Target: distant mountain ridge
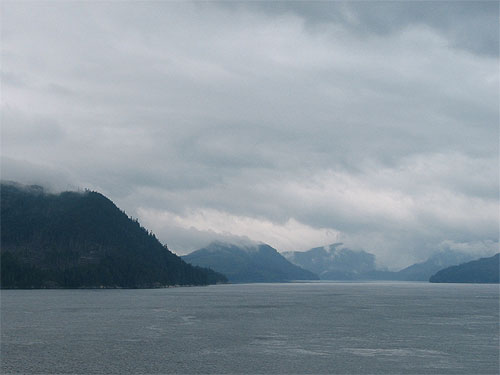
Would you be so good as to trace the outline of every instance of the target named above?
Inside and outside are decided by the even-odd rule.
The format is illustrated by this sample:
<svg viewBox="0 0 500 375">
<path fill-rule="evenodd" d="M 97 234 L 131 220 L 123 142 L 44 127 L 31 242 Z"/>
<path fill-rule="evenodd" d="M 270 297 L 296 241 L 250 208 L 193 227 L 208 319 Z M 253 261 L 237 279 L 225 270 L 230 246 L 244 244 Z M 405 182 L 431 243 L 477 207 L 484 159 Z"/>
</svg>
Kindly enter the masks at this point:
<svg viewBox="0 0 500 375">
<path fill-rule="evenodd" d="M 182 257 L 186 262 L 203 267 L 207 267 L 223 274 L 232 282 L 238 283 L 253 282 L 284 282 L 294 280 L 319 280 L 318 276 L 312 272 L 303 269 L 291 263 L 282 256 L 277 250 L 266 244 L 246 245 L 238 245 L 219 242 L 214 242 L 204 248 L 200 249 Z"/>
<path fill-rule="evenodd" d="M 428 281 L 432 275 L 443 268 L 455 265 L 474 259 L 474 256 L 460 252 L 450 250 L 446 250 L 435 254 L 428 258 L 426 261 L 414 264 L 403 269 L 395 273 L 395 280 L 416 281 Z"/>
<path fill-rule="evenodd" d="M 283 252 L 282 254 L 291 262 L 301 267 L 317 274 L 324 280 L 351 280 L 358 279 L 368 272 L 375 271 L 375 255 L 362 251 L 354 251 L 344 247 L 342 243 L 335 243 L 330 245 L 322 247 L 317 247 L 304 252 Z"/>
<path fill-rule="evenodd" d="M 435 283 L 499 283 L 500 281 L 499 273 L 500 265 L 500 253 L 498 253 L 491 257 L 483 258 L 443 269 L 430 277 L 429 281 Z"/>
<path fill-rule="evenodd" d="M 64 192 L 60 194 L 48 194 L 40 186 L 24 186 L 12 183 L 2 183 L 0 189 L 1 205 L 1 288 L 82 287 L 110 287 L 145 288 L 172 285 L 203 285 L 226 281 L 225 277 L 213 271 L 189 265 L 162 245 L 154 236 L 116 207 L 112 201 L 98 192 Z"/>
<path fill-rule="evenodd" d="M 412 281 L 428 281 L 431 276 L 438 271 L 446 267 L 459 264 L 474 259 L 472 255 L 449 250 L 435 253 L 425 261 L 411 265 L 399 271 L 390 271 L 377 269 L 375 259 L 375 255 L 364 251 L 356 251 L 343 247 L 343 243 L 336 243 L 322 247 L 318 247 L 302 252 L 284 252 L 283 255 L 291 262 L 303 268 L 318 274 L 322 280 L 377 280 Z"/>
</svg>

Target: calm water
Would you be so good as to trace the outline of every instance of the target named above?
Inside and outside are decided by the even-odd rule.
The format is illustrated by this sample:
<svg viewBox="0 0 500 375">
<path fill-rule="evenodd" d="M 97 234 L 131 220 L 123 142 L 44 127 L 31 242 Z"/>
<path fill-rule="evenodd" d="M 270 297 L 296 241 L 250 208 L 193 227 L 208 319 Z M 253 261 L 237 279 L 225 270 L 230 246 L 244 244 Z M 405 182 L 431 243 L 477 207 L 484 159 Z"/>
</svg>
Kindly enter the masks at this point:
<svg viewBox="0 0 500 375">
<path fill-rule="evenodd" d="M 499 285 L 452 285 L 416 283 L 298 283 L 283 284 L 224 285 L 220 286 L 147 290 L 73 290 L 1 291 L 1 373 L 279 373 L 402 374 L 498 374 L 499 368 Z"/>
</svg>

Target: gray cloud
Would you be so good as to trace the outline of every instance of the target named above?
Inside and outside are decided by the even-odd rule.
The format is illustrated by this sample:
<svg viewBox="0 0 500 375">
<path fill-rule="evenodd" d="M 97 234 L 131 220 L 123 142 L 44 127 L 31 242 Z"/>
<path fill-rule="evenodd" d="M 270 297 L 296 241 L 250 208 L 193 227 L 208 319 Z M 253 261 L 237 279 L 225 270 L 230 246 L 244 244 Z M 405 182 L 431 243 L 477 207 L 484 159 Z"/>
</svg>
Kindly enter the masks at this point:
<svg viewBox="0 0 500 375">
<path fill-rule="evenodd" d="M 398 266 L 424 258 L 433 251 L 452 246 L 469 251 L 489 249 L 498 241 L 498 18 L 497 2 L 351 3 L 329 2 L 218 3 L 156 2 L 124 3 L 9 3 L 2 4 L 2 178 L 32 183 L 52 181 L 52 185 L 90 187 L 101 191 L 150 228 L 175 251 L 185 253 L 212 239 L 245 238 L 267 242 L 281 250 L 301 250 L 340 240 L 351 246 L 375 252 L 383 265 Z"/>
<path fill-rule="evenodd" d="M 273 15 L 293 14 L 304 19 L 307 25 L 313 29 L 320 28 L 324 25 L 332 22 L 341 24 L 352 32 L 365 36 L 375 34 L 385 35 L 399 32 L 404 29 L 413 26 L 425 25 L 446 36 L 449 41 L 450 46 L 474 53 L 498 57 L 499 49 L 498 39 L 499 29 L 499 6 L 498 2 L 486 0 L 472 1 L 416 1 L 383 1 L 367 2 L 355 1 L 351 2 L 327 1 L 309 2 L 305 1 L 287 2 L 243 2 L 225 3 L 230 7 L 243 7 L 261 11 Z"/>
<path fill-rule="evenodd" d="M 57 193 L 69 190 L 80 190 L 79 186 L 73 183 L 74 179 L 69 171 L 65 171 L 60 169 L 56 169 L 50 166 L 24 160 L 12 159 L 8 157 L 2 156 L 0 167 L 2 177 L 2 181 L 19 183 L 25 185 L 40 185 L 50 192 Z"/>
</svg>

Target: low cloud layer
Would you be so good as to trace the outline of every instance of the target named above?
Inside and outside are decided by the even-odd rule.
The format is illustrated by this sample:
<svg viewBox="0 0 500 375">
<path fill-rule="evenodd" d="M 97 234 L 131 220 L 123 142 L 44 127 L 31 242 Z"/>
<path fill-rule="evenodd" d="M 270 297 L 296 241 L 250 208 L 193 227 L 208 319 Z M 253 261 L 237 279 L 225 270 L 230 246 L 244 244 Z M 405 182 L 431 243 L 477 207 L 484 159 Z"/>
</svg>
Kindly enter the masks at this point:
<svg viewBox="0 0 500 375">
<path fill-rule="evenodd" d="M 493 2 L 364 2 L 220 3 L 206 2 L 68 3 L 3 3 L 2 8 L 2 178 L 28 183 L 41 183 L 60 190 L 86 187 L 99 190 L 139 220 L 180 255 L 216 239 L 240 238 L 266 242 L 281 251 L 301 250 L 336 242 L 375 253 L 381 264 L 394 268 L 423 259 L 436 250 L 451 248 L 486 254 L 498 249 L 499 132 L 498 4 Z"/>
</svg>

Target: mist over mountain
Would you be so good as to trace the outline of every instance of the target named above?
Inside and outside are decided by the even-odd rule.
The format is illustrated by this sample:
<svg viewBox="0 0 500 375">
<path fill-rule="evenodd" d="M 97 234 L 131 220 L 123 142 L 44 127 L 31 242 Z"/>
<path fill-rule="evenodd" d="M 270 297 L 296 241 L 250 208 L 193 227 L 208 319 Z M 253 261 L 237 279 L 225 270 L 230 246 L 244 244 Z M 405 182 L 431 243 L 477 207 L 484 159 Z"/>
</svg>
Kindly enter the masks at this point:
<svg viewBox="0 0 500 375">
<path fill-rule="evenodd" d="M 289 261 L 301 267 L 317 274 L 324 280 L 348 280 L 359 279 L 365 274 L 376 269 L 375 262 L 375 255 L 362 251 L 354 251 L 344 247 L 342 243 L 336 243 L 327 246 L 314 248 L 304 252 L 286 252 L 282 253 Z"/>
<path fill-rule="evenodd" d="M 214 242 L 204 248 L 200 249 L 182 257 L 187 262 L 198 266 L 210 268 L 225 275 L 232 282 L 240 283 L 253 282 L 284 282 L 294 280 L 315 280 L 319 279 L 317 275 L 312 272 L 301 268 L 291 263 L 280 254 L 277 250 L 266 244 L 246 245 L 238 245 L 220 242 Z"/>
<path fill-rule="evenodd" d="M 1 253 L 2 287 L 146 287 L 224 282 L 226 278 L 233 282 L 279 282 L 295 280 L 388 280 L 425 281 L 442 269 L 476 259 L 472 254 L 449 250 L 437 252 L 425 261 L 414 264 L 396 272 L 377 269 L 374 255 L 365 251 L 354 251 L 339 243 L 314 248 L 304 252 L 286 252 L 282 254 L 270 246 L 249 241 L 236 244 L 216 242 L 183 257 L 187 264 L 161 244 L 153 233 L 146 230 L 120 210 L 107 198 L 101 194 L 89 191 L 52 194 L 37 185 L 22 185 L 4 182 L 1 186 Z M 200 269 L 206 267 L 214 270 Z"/>
<path fill-rule="evenodd" d="M 474 255 L 456 251 L 448 250 L 436 253 L 426 260 L 426 261 L 414 264 L 403 269 L 395 273 L 394 280 L 419 281 L 427 281 L 436 272 L 446 267 L 457 265 L 461 263 L 469 261 L 476 258 Z"/>
<path fill-rule="evenodd" d="M 430 277 L 429 281 L 436 283 L 499 283 L 500 281 L 499 275 L 500 263 L 500 254 L 497 254 L 491 257 L 483 258 L 465 263 L 455 266 L 448 267 L 439 271 Z"/>
<path fill-rule="evenodd" d="M 426 260 L 409 266 L 398 271 L 387 271 L 376 267 L 375 255 L 364 251 L 356 251 L 343 247 L 343 243 L 336 243 L 327 246 L 314 248 L 304 252 L 284 252 L 283 255 L 291 262 L 303 268 L 316 273 L 324 280 L 389 280 L 412 281 L 427 281 L 431 275 L 446 267 L 459 264 L 474 259 L 474 255 L 469 254 L 457 251 L 448 250 L 437 252 Z"/>
<path fill-rule="evenodd" d="M 160 243 L 154 234 L 141 227 L 137 220 L 133 220 L 115 206 L 113 202 L 99 193 L 90 191 L 80 192 L 64 192 L 60 194 L 48 194 L 39 186 L 23 186 L 12 183 L 1 183 L 1 288 L 80 287 L 157 287 L 171 285 L 202 285 L 226 281 L 225 277 L 213 271 L 192 266 L 186 263 Z"/>
</svg>

